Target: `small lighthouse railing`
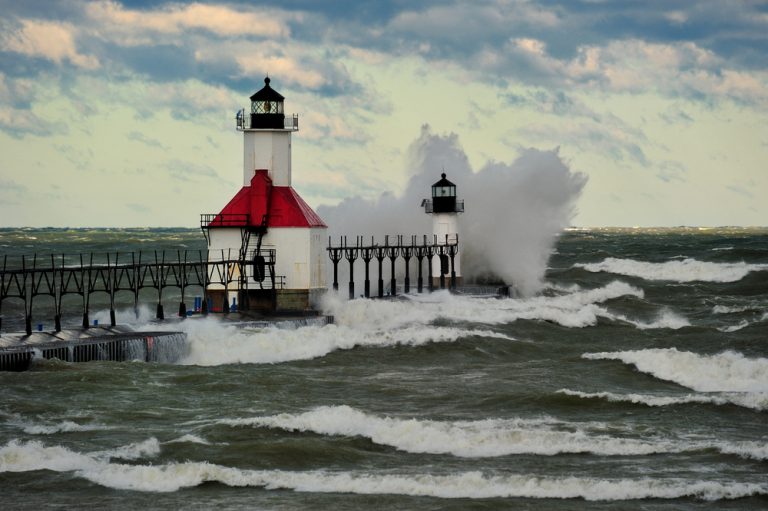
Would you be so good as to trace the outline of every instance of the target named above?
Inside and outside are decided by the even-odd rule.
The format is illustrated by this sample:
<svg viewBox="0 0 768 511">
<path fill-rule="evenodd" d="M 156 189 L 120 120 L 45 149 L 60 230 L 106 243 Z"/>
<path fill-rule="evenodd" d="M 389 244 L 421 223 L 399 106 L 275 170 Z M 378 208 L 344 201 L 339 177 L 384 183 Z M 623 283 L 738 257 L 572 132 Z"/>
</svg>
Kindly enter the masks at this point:
<svg viewBox="0 0 768 511">
<path fill-rule="evenodd" d="M 456 200 L 455 205 L 453 209 L 448 211 L 443 210 L 439 212 L 449 212 L 464 213 L 464 200 Z M 434 204 L 432 200 L 428 199 L 424 199 L 422 204 L 425 209 L 425 213 L 430 214 L 434 213 Z"/>
<path fill-rule="evenodd" d="M 236 115 L 236 129 L 240 131 L 256 129 L 252 127 L 252 119 L 251 115 L 247 113 L 245 109 L 240 109 Z M 298 114 L 293 114 L 291 115 L 286 115 L 284 119 L 284 129 L 288 130 L 297 131 L 299 130 L 299 118 Z"/>
</svg>

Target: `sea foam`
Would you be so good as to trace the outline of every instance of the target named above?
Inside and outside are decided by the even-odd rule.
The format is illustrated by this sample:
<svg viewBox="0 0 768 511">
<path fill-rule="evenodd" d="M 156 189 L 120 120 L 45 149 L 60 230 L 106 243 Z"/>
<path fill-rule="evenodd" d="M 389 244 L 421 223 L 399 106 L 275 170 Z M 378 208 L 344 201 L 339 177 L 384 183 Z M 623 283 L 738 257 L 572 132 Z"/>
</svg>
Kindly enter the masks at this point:
<svg viewBox="0 0 768 511">
<path fill-rule="evenodd" d="M 133 465 L 104 462 L 86 454 L 81 454 L 60 446 L 44 446 L 38 442 L 22 442 L 14 441 L 0 448 L 0 472 L 25 472 L 39 470 L 67 472 L 108 488 L 150 492 L 173 492 L 212 481 L 234 487 L 260 487 L 268 490 L 285 489 L 301 492 L 407 495 L 443 498 L 500 498 L 509 497 L 579 499 L 605 501 L 655 498 L 662 499 L 694 498 L 711 501 L 761 495 L 768 495 L 768 484 L 760 483 L 673 478 L 662 480 L 647 478 L 625 479 L 614 478 L 608 479 L 581 477 L 551 477 L 526 474 L 496 474 L 473 471 L 448 474 L 410 473 L 399 474 L 358 471 L 311 471 L 247 470 L 203 462 L 168 463 L 161 465 Z"/>
<path fill-rule="evenodd" d="M 702 404 L 725 405 L 733 404 L 761 411 L 768 410 L 768 393 L 720 393 L 690 394 L 670 396 L 663 396 L 631 393 L 627 394 L 621 394 L 609 392 L 596 392 L 590 393 L 566 389 L 561 389 L 556 392 L 566 395 L 588 399 L 601 399 L 609 402 L 641 404 L 646 406 L 657 407 L 691 404 Z"/>
<path fill-rule="evenodd" d="M 555 455 L 565 453 L 587 453 L 606 456 L 627 456 L 685 452 L 712 449 L 725 453 L 760 459 L 768 459 L 768 445 L 752 442 L 722 442 L 718 440 L 692 441 L 661 437 L 641 440 L 593 433 L 588 424 L 568 423 L 556 420 L 515 418 L 509 419 L 489 419 L 474 421 L 437 421 L 412 418 L 382 417 L 366 413 L 348 406 L 322 406 L 300 414 L 288 414 L 232 419 L 221 419 L 216 423 L 239 427 L 260 427 L 337 436 L 356 436 L 370 439 L 373 443 L 390 446 L 402 451 L 414 453 L 449 454 L 460 457 L 493 457 L 516 454 Z"/>
<path fill-rule="evenodd" d="M 600 303 L 623 296 L 643 297 L 643 291 L 626 283 L 616 281 L 595 289 L 577 289 L 572 292 L 556 296 L 540 296 L 522 299 L 479 298 L 454 295 L 445 291 L 422 295 L 407 295 L 395 300 L 376 300 L 366 299 L 344 300 L 331 292 L 325 299 L 325 313 L 335 316 L 335 324 L 321 327 L 313 326 L 291 329 L 271 328 L 245 328 L 210 319 L 199 319 L 174 324 L 174 328 L 182 328 L 187 332 L 190 351 L 182 364 L 213 365 L 240 363 L 276 363 L 322 357 L 335 351 L 361 347 L 418 346 L 430 343 L 455 342 L 472 336 L 509 341 L 516 340 L 493 330 L 489 326 L 511 323 L 523 319 L 548 321 L 568 327 L 579 328 L 595 325 L 600 317 L 613 317 Z M 638 328 L 652 328 L 661 326 L 637 324 Z M 440 321 L 450 322 L 448 326 L 435 326 Z"/>
<path fill-rule="evenodd" d="M 641 371 L 662 379 L 674 382 L 695 390 L 705 392 L 768 392 L 768 358 L 748 358 L 741 354 L 733 351 L 727 351 L 712 355 L 703 355 L 685 351 L 679 351 L 675 348 L 665 348 L 615 352 L 587 353 L 582 355 L 583 358 L 590 359 L 619 360 L 625 363 L 634 365 Z"/>
<path fill-rule="evenodd" d="M 707 262 L 689 258 L 681 260 L 672 260 L 659 263 L 609 257 L 598 263 L 578 263 L 573 266 L 592 272 L 604 272 L 637 277 L 647 280 L 668 281 L 685 283 L 697 281 L 726 283 L 739 281 L 751 272 L 768 270 L 768 264 L 749 264 L 744 262 L 732 263 L 723 263 Z"/>
</svg>

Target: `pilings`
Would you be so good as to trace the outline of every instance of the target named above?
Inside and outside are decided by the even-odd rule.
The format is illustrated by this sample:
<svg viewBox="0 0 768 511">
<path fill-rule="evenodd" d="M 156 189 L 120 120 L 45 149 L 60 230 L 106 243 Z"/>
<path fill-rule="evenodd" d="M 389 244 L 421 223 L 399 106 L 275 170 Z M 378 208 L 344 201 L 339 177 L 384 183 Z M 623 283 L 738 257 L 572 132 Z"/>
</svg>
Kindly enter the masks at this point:
<svg viewBox="0 0 768 511">
<path fill-rule="evenodd" d="M 393 296 L 397 295 L 397 262 L 401 260 L 404 265 L 404 274 L 403 291 L 408 294 L 411 290 L 410 269 L 410 261 L 414 256 L 418 263 L 417 289 L 419 293 L 423 292 L 423 260 L 427 259 L 428 291 L 434 291 L 432 259 L 436 256 L 440 259 L 440 289 L 446 289 L 446 277 L 450 276 L 449 288 L 455 289 L 457 278 L 455 270 L 454 258 L 458 253 L 458 237 L 454 235 L 447 235 L 443 238 L 436 236 L 412 236 L 407 242 L 402 235 L 392 236 L 386 235 L 382 243 L 377 243 L 372 236 L 370 244 L 366 244 L 362 236 L 357 236 L 352 244 L 346 236 L 341 236 L 337 245 L 333 244 L 330 236 L 327 249 L 333 268 L 333 289 L 338 291 L 338 265 L 343 257 L 349 264 L 349 299 L 355 298 L 354 278 L 354 261 L 359 258 L 363 259 L 365 276 L 364 285 L 364 297 L 370 297 L 370 262 L 375 258 L 378 269 L 378 298 L 384 297 L 383 263 L 386 258 L 390 261 L 390 276 L 389 295 Z M 450 269 L 441 262 L 450 260 Z"/>
</svg>

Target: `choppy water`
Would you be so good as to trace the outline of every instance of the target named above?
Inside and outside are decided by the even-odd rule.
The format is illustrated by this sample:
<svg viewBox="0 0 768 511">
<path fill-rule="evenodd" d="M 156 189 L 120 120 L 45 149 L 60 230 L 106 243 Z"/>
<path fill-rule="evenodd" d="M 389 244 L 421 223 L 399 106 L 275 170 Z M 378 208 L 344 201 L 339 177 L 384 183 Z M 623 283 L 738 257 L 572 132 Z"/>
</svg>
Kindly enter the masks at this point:
<svg viewBox="0 0 768 511">
<path fill-rule="evenodd" d="M 550 262 L 545 291 L 533 298 L 511 299 L 453 296 L 443 292 L 391 301 L 327 301 L 337 324 L 291 330 L 241 328 L 198 318 L 181 323 L 189 336 L 189 357 L 177 365 L 96 362 L 86 364 L 44 363 L 25 373 L 0 373 L 0 482 L 4 509 L 76 508 L 307 509 L 753 509 L 768 508 L 768 229 L 588 230 L 564 233 Z M 192 230 L 103 231 L 1 230 L 2 252 L 203 248 L 205 242 Z M 125 312 L 120 317 L 141 327 L 158 328 Z"/>
</svg>

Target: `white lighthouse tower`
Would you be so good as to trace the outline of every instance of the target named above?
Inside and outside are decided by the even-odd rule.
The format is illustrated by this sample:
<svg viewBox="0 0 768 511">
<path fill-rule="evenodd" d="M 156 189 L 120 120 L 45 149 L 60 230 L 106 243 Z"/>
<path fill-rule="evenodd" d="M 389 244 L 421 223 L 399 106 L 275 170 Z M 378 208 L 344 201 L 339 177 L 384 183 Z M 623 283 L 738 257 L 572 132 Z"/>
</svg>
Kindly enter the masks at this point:
<svg viewBox="0 0 768 511">
<path fill-rule="evenodd" d="M 442 172 L 440 180 L 433 184 L 431 188 L 432 194 L 432 199 L 423 201 L 426 213 L 432 215 L 433 225 L 433 234 L 438 246 L 458 243 L 458 213 L 464 213 L 464 200 L 457 200 L 456 185 L 450 181 L 446 179 L 446 174 Z M 431 277 L 434 287 L 438 287 L 442 276 L 444 281 L 454 272 L 456 277 L 455 281 L 457 285 L 461 285 L 461 269 L 460 254 L 457 250 L 451 258 L 446 249 L 442 253 L 437 253 L 433 256 Z"/>
<path fill-rule="evenodd" d="M 244 132 L 243 186 L 217 215 L 203 215 L 201 225 L 209 243 L 209 260 L 246 260 L 248 264 L 233 263 L 230 271 L 239 275 L 228 275 L 224 286 L 212 275 L 207 290 L 215 311 L 219 304 L 232 303 L 233 299 L 243 308 L 277 311 L 305 311 L 313 308 L 326 289 L 325 266 L 326 225 L 292 187 L 291 150 L 291 134 L 298 129 L 298 115 L 287 118 L 284 113 L 284 97 L 272 88 L 268 76 L 263 88 L 251 96 L 250 114 L 241 109 L 236 117 L 238 131 Z"/>
</svg>

